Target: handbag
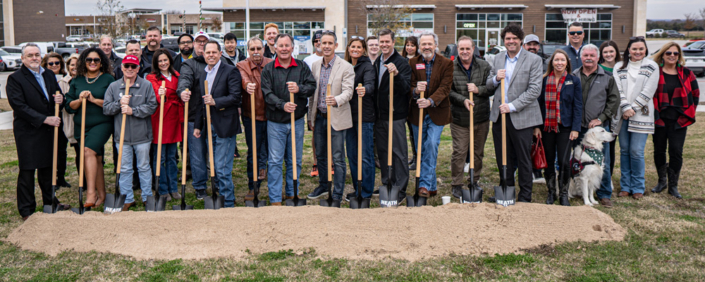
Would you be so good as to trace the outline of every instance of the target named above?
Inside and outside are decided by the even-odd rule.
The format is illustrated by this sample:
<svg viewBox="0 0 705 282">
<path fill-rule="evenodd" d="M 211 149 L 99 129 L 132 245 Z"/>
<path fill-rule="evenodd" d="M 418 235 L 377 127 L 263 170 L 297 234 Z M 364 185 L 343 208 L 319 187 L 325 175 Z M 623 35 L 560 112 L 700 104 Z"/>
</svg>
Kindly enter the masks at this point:
<svg viewBox="0 0 705 282">
<path fill-rule="evenodd" d="M 543 169 L 547 168 L 547 163 L 545 155 L 544 147 L 541 138 L 535 138 L 538 140 L 532 144 L 531 155 L 534 169 Z"/>
</svg>

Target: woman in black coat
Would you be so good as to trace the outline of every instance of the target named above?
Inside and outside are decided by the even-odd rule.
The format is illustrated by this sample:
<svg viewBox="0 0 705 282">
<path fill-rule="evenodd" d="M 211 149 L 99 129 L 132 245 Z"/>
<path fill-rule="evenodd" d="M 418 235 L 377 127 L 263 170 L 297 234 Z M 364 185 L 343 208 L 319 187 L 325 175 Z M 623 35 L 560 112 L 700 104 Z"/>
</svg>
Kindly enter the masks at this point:
<svg viewBox="0 0 705 282">
<path fill-rule="evenodd" d="M 375 71 L 371 61 L 366 55 L 367 51 L 365 40 L 361 37 L 353 36 L 346 49 L 345 60 L 349 62 L 354 66 L 355 74 L 354 86 L 356 95 L 350 102 L 353 123 L 353 127 L 346 131 L 346 152 L 351 172 L 353 185 L 356 192 L 358 187 L 357 178 L 357 169 L 362 169 L 362 189 L 361 193 L 363 198 L 371 198 L 374 186 L 375 178 L 375 172 L 374 145 L 373 140 L 375 116 L 374 94 L 375 84 Z M 362 149 L 362 168 L 357 168 L 357 150 Z M 358 134 L 358 126 L 362 126 L 362 144 L 357 144 Z M 358 124 L 358 111 L 362 111 L 362 125 Z M 358 101 L 356 97 L 362 97 L 362 109 L 358 109 Z M 355 191 L 347 196 L 356 196 Z M 361 83 L 362 87 L 358 87 Z"/>
<path fill-rule="evenodd" d="M 547 204 L 553 204 L 556 186 L 556 174 L 555 167 L 556 153 L 558 153 L 558 160 L 561 170 L 559 180 L 560 204 L 564 206 L 569 206 L 567 191 L 570 178 L 568 175 L 570 155 L 569 151 L 573 140 L 577 139 L 581 128 L 582 111 L 583 107 L 582 100 L 582 90 L 579 77 L 573 76 L 570 72 L 571 68 L 567 53 L 561 50 L 556 50 L 549 60 L 547 71 L 544 75 L 542 91 L 538 101 L 544 123 L 534 129 L 534 136 L 542 139 L 544 147 L 547 166 L 545 173 L 545 177 L 548 190 Z"/>
</svg>

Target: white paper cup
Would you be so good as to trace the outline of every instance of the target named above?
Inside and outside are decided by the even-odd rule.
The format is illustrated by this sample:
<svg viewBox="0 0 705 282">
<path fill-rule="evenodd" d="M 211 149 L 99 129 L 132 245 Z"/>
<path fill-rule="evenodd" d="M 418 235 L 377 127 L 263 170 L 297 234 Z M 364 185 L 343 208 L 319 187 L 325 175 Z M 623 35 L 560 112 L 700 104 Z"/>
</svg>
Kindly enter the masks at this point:
<svg viewBox="0 0 705 282">
<path fill-rule="evenodd" d="M 451 202 L 451 197 L 449 196 L 442 196 L 442 203 L 443 205 L 448 204 Z"/>
</svg>

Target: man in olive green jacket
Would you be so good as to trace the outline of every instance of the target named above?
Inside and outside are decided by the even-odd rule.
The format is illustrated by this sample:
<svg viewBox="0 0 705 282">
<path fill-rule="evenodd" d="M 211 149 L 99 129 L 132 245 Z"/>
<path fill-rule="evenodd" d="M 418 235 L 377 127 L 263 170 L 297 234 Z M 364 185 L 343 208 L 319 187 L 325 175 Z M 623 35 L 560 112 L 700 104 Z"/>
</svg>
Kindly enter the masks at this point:
<svg viewBox="0 0 705 282">
<path fill-rule="evenodd" d="M 482 160 L 484 156 L 484 146 L 489 132 L 490 124 L 489 120 L 490 112 L 490 97 L 495 93 L 486 89 L 485 84 L 492 67 L 484 60 L 473 58 L 474 43 L 471 37 L 461 36 L 458 40 L 458 57 L 454 60 L 453 81 L 450 94 L 452 121 L 450 128 L 453 142 L 453 150 L 451 162 L 452 182 L 452 195 L 459 199 L 464 181 L 463 176 L 465 160 L 469 150 L 469 130 L 470 123 L 469 108 L 474 107 L 473 121 L 474 125 L 474 166 L 475 170 L 474 179 L 467 180 L 477 184 L 482 168 Z M 469 101 L 470 92 L 473 92 L 473 102 Z"/>
</svg>

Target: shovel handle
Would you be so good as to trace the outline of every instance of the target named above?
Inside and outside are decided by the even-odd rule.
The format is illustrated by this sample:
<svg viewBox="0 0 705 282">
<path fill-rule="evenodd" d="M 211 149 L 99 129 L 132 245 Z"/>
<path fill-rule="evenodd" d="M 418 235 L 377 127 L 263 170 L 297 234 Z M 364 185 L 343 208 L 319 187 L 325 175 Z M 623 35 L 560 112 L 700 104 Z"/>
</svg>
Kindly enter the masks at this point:
<svg viewBox="0 0 705 282">
<path fill-rule="evenodd" d="M 118 159 L 116 171 L 116 174 L 120 174 L 121 170 L 122 156 L 124 140 L 125 127 L 126 121 L 126 114 L 123 114 L 122 117 L 121 127 L 120 131 L 120 135 L 118 153 Z M 126 87 L 124 96 L 128 96 L 129 98 L 130 81 L 129 79 L 125 79 Z"/>
<path fill-rule="evenodd" d="M 331 124 L 331 115 L 330 117 L 331 106 L 327 104 L 327 113 L 326 111 L 327 119 L 327 168 L 328 172 L 327 179 L 328 181 L 332 181 L 332 160 L 331 137 L 331 133 L 332 129 Z M 332 96 L 331 93 L 331 84 L 327 84 L 326 88 L 326 96 L 328 97 Z"/>
<path fill-rule="evenodd" d="M 502 164 L 506 166 L 506 114 L 502 114 L 501 117 L 501 121 L 502 139 L 501 137 L 502 143 Z M 505 79 L 501 79 L 501 105 L 505 105 Z"/>
<path fill-rule="evenodd" d="M 160 97 L 160 106 L 159 117 L 158 138 L 157 157 L 156 168 L 156 172 L 155 174 L 157 177 L 160 176 L 161 160 L 162 142 L 163 132 L 162 134 L 163 129 L 164 107 L 165 99 L 165 95 L 159 95 Z M 165 81 L 162 81 L 162 83 L 161 88 L 165 88 Z"/>
<path fill-rule="evenodd" d="M 388 131 L 387 164 L 390 168 L 392 166 L 393 132 L 393 115 L 394 107 L 393 109 L 394 95 L 394 90 L 393 92 L 394 84 L 394 77 L 393 73 L 389 73 L 390 84 L 389 87 L 390 88 L 389 93 L 389 104 Z M 391 175 L 390 178 L 391 180 Z"/>
<path fill-rule="evenodd" d="M 474 168 L 474 106 L 471 105 L 470 109 L 469 110 L 470 125 L 469 132 L 470 137 L 469 141 L 470 163 L 469 167 L 472 169 Z M 469 101 L 474 102 L 473 98 L 474 94 L 475 93 L 471 92 L 469 94 Z"/>
<path fill-rule="evenodd" d="M 210 174 L 211 178 L 216 176 L 215 175 L 215 170 L 213 152 L 212 131 L 211 126 L 211 122 L 210 105 L 205 105 L 205 102 L 204 104 L 206 111 L 208 142 L 209 159 L 210 167 Z M 209 91 L 208 86 L 208 80 L 204 81 L 204 89 L 206 94 L 208 95 Z"/>
<path fill-rule="evenodd" d="M 55 127 L 54 128 L 53 150 L 52 172 L 52 186 L 56 186 L 57 171 L 58 139 L 58 132 L 59 126 Z M 60 104 L 56 103 L 55 102 L 54 113 L 55 113 L 55 117 L 59 117 Z M 56 91 L 56 95 L 61 95 L 61 91 Z"/>
<path fill-rule="evenodd" d="M 188 111 L 189 103 L 190 102 L 186 101 L 184 107 L 185 108 L 184 113 L 183 136 L 183 141 L 182 139 L 183 144 L 182 153 L 182 185 L 186 185 L 187 156 L 188 141 Z"/>
<path fill-rule="evenodd" d="M 298 177 L 296 176 L 298 175 L 297 170 L 297 162 L 296 139 L 295 134 L 296 136 L 295 123 L 295 111 L 290 114 L 291 129 L 291 133 L 292 155 L 292 162 L 293 180 L 296 181 Z M 294 93 L 290 93 L 290 103 L 294 104 Z"/>
<path fill-rule="evenodd" d="M 359 168 L 357 172 L 357 177 L 358 181 L 362 181 L 362 97 L 358 96 L 358 127 L 357 142 L 358 146 L 357 151 L 357 167 Z M 363 87 L 361 83 L 359 83 L 357 88 Z"/>
<path fill-rule="evenodd" d="M 257 140 L 256 133 L 256 121 L 255 96 L 253 92 L 250 97 L 251 124 L 252 132 L 252 136 L 251 145 L 253 162 L 253 179 L 258 180 L 258 173 L 257 166 L 258 162 L 256 161 L 258 158 L 257 149 L 258 145 L 256 141 Z"/>
<path fill-rule="evenodd" d="M 86 104 L 86 98 L 82 98 L 81 105 L 81 123 L 80 156 L 79 179 L 79 188 L 83 187 L 84 172 L 85 166 L 85 126 Z M 81 193 L 83 189 L 79 189 Z"/>
<path fill-rule="evenodd" d="M 416 170 L 416 174 L 417 180 L 420 176 L 421 159 L 422 143 L 422 137 L 423 125 L 424 113 L 423 108 L 419 108 L 419 124 L 418 128 L 417 145 L 417 155 Z M 424 94 L 423 90 L 420 94 L 420 98 L 422 99 L 424 98 Z"/>
</svg>

